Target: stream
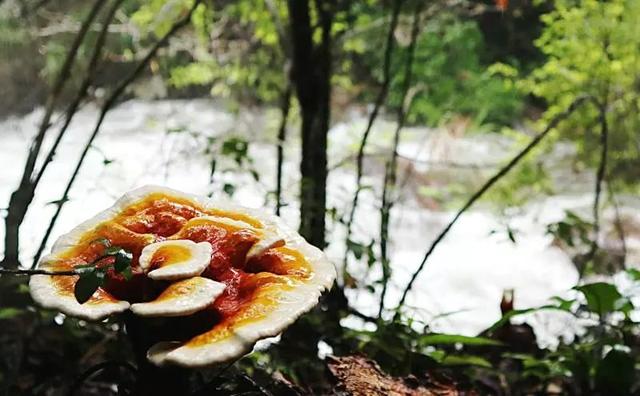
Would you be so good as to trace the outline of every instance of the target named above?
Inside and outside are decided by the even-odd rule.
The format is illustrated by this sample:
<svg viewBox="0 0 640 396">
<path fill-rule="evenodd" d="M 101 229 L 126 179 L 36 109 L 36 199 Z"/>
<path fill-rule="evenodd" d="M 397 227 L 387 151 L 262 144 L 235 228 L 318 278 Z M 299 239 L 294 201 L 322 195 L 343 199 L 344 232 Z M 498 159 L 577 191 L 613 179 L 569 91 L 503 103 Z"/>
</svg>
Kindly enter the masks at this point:
<svg viewBox="0 0 640 396">
<path fill-rule="evenodd" d="M 232 200 L 247 206 L 274 208 L 273 197 L 265 198 L 274 190 L 277 117 L 276 110 L 244 110 L 236 114 L 228 111 L 222 102 L 199 100 L 128 101 L 109 112 L 53 232 L 49 247 L 55 238 L 105 208 L 126 191 L 147 184 L 157 184 L 197 194 L 212 194 L 215 199 L 226 199 L 222 191 L 225 184 L 236 188 Z M 505 229 L 505 219 L 483 201 L 464 215 L 433 254 L 408 298 L 407 305 L 415 320 L 427 323 L 433 331 L 474 335 L 500 318 L 499 304 L 503 289 L 515 289 L 515 308 L 527 308 L 545 304 L 551 296 L 565 294 L 577 283 L 578 275 L 568 255 L 552 243 L 552 237 L 546 233 L 546 224 L 563 219 L 565 210 L 589 211 L 593 201 L 593 174 L 574 176 L 565 174 L 566 186 L 557 195 L 538 199 L 509 211 L 509 226 L 517 231 L 515 244 L 501 230 Z M 511 141 L 496 134 L 470 134 L 423 128 L 405 128 L 400 149 L 401 157 L 414 159 L 410 169 L 413 175 L 399 193 L 401 198 L 392 211 L 390 256 L 393 274 L 385 303 L 387 308 L 395 307 L 402 291 L 433 239 L 453 216 L 452 208 L 431 207 L 415 194 L 417 180 L 427 180 L 438 162 L 456 160 L 457 167 L 438 171 L 441 178 L 475 164 L 498 164 L 518 149 Z M 21 228 L 21 260 L 28 264 L 56 207 L 51 202 L 59 199 L 97 117 L 98 109 L 89 104 L 78 113 L 35 195 L 34 201 Z M 345 112 L 331 130 L 329 142 L 330 172 L 328 183 L 328 207 L 344 214 L 349 207 L 355 188 L 354 154 L 366 122 L 365 111 L 354 109 Z M 0 207 L 6 207 L 11 193 L 18 183 L 28 146 L 42 115 L 42 108 L 25 115 L 0 120 Z M 379 194 L 383 163 L 372 156 L 365 161 L 364 183 L 374 188 L 363 190 L 354 226 L 354 240 L 367 243 L 379 233 Z M 285 148 L 283 217 L 293 227 L 297 227 L 298 139 L 295 128 L 291 126 L 289 139 Z M 543 346 L 554 346 L 560 337 L 571 337 L 577 326 L 566 314 L 539 312 L 520 318 L 533 326 Z M 213 184 L 210 179 L 212 152 L 229 136 L 241 136 L 250 141 L 247 168 L 255 168 L 260 177 L 257 182 L 248 170 L 240 170 L 231 158 L 217 158 Z M 327 254 L 340 266 L 344 255 L 344 226 L 329 221 Z M 363 313 L 377 315 L 379 296 L 363 289 L 350 289 L 347 294 L 353 305 Z M 372 131 L 371 152 L 386 152 L 394 129 L 393 123 L 381 120 Z M 351 263 L 350 268 L 358 282 L 370 282 L 380 278 L 382 272 L 375 266 L 369 269 L 365 263 Z M 629 263 L 639 263 L 640 238 L 628 238 Z M 637 200 L 627 199 L 622 209 L 625 214 L 640 222 Z M 0 252 L 5 231 L 0 226 Z M 359 326 L 356 319 L 348 321 L 354 326 Z M 52 143 L 50 135 L 44 148 Z"/>
</svg>

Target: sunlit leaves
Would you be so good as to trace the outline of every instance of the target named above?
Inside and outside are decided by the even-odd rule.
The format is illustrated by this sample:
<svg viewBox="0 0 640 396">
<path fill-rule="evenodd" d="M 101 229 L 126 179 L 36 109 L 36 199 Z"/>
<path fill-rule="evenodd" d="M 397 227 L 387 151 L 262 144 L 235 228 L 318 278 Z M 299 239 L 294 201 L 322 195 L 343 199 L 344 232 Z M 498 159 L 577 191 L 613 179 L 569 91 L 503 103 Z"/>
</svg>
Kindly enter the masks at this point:
<svg viewBox="0 0 640 396">
<path fill-rule="evenodd" d="M 608 118 L 610 125 L 610 148 L 609 169 L 617 178 L 633 185 L 637 185 L 637 173 L 632 169 L 637 169 L 639 160 L 635 143 L 640 122 L 637 99 L 637 76 L 640 71 L 640 63 L 637 56 L 637 49 L 640 44 L 640 3 L 633 0 L 615 0 L 603 2 L 595 0 L 575 2 L 571 0 L 555 0 L 555 9 L 542 17 L 545 27 L 536 44 L 547 57 L 546 62 L 535 70 L 521 85 L 524 90 L 541 98 L 550 106 L 542 119 L 548 120 L 563 109 L 579 95 L 589 93 L 608 106 Z M 593 107 L 585 107 L 559 127 L 562 133 L 555 137 L 574 140 L 580 159 L 585 166 L 595 167 L 597 163 L 599 140 L 594 130 L 599 112 Z"/>
<path fill-rule="evenodd" d="M 603 316 L 617 310 L 627 313 L 633 308 L 630 301 L 619 292 L 615 285 L 603 282 L 594 283 L 578 286 L 574 288 L 581 292 L 586 298 L 588 309 L 602 317 Z"/>
</svg>

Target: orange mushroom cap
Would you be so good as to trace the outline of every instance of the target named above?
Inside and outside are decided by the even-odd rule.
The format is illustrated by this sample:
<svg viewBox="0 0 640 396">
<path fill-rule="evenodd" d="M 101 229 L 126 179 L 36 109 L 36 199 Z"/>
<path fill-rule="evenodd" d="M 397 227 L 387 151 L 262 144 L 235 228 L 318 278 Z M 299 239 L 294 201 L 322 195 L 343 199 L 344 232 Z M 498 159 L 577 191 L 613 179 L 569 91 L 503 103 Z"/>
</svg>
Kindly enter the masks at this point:
<svg viewBox="0 0 640 396">
<path fill-rule="evenodd" d="M 279 218 L 261 210 L 242 207 L 159 187 L 150 186 L 137 189 L 126 194 L 111 207 L 78 226 L 55 243 L 51 254 L 42 259 L 39 266 L 51 270 L 68 270 L 94 262 L 102 253 L 93 241 L 103 239 L 132 253 L 132 279 L 126 280 L 116 273 L 107 272 L 107 281 L 82 305 L 74 298 L 74 288 L 78 276 L 32 276 L 29 289 L 35 301 L 45 307 L 56 309 L 69 315 L 91 320 L 97 320 L 131 308 L 134 314 L 145 316 L 178 316 L 190 333 L 172 336 L 151 348 L 148 355 L 149 360 L 158 365 L 171 364 L 192 367 L 224 362 L 238 357 L 251 350 L 258 340 L 278 334 L 316 304 L 322 292 L 331 286 L 336 276 L 335 268 L 321 251 L 309 244 Z"/>
</svg>

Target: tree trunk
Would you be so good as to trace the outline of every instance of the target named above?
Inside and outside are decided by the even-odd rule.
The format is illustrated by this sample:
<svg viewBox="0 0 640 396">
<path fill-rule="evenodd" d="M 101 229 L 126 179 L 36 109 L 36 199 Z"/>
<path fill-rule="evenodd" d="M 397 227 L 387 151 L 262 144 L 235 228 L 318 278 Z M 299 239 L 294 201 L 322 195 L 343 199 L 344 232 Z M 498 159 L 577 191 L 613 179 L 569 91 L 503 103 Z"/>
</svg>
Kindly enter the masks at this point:
<svg viewBox="0 0 640 396">
<path fill-rule="evenodd" d="M 18 268 L 19 264 L 19 229 L 24 218 L 28 207 L 33 198 L 33 189 L 28 186 L 22 186 L 12 193 L 9 204 L 5 221 L 5 239 L 4 237 L 5 246 L 4 257 L 1 265 L 5 268 Z"/>
<path fill-rule="evenodd" d="M 322 37 L 320 43 L 313 45 L 313 30 L 310 17 L 309 0 L 289 0 L 288 5 L 292 39 L 293 65 L 293 80 L 301 110 L 302 122 L 301 130 L 302 142 L 302 157 L 300 166 L 301 176 L 300 233 L 311 243 L 320 248 L 325 247 L 325 218 L 327 163 L 327 137 L 330 115 L 330 103 L 331 49 L 332 1 L 315 0 Z"/>
</svg>

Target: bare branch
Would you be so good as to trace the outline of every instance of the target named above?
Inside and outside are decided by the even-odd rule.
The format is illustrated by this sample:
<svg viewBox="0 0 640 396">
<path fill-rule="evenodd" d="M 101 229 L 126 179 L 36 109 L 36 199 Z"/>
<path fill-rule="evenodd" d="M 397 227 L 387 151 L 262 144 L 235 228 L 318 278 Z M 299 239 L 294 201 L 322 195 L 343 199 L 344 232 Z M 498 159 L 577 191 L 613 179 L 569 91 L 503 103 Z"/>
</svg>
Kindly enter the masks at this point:
<svg viewBox="0 0 640 396">
<path fill-rule="evenodd" d="M 369 117 L 367 125 L 362 136 L 357 155 L 356 186 L 348 218 L 346 224 L 346 243 L 348 243 L 351 237 L 353 223 L 359 199 L 359 195 L 362 189 L 363 163 L 367 142 L 374 123 L 385 100 L 387 95 L 391 79 L 391 60 L 395 44 L 394 35 L 397 26 L 402 5 L 404 0 L 395 0 L 390 19 L 389 29 L 387 33 L 383 69 L 383 80 L 372 110 Z M 346 271 L 348 260 L 348 252 L 346 252 L 344 259 L 344 267 Z"/>
<path fill-rule="evenodd" d="M 115 0 L 108 12 L 103 23 L 101 30 L 94 46 L 85 77 L 81 84 L 80 88 L 66 111 L 65 120 L 57 136 L 35 178 L 34 183 L 37 186 L 54 156 L 58 147 L 68 128 L 81 102 L 86 96 L 89 87 L 93 81 L 96 67 L 105 44 L 109 26 L 114 17 L 117 10 L 124 0 Z"/>
<path fill-rule="evenodd" d="M 589 250 L 584 258 L 583 265 L 578 268 L 580 277 L 582 277 L 589 264 L 595 256 L 599 248 L 600 218 L 600 201 L 602 186 L 606 172 L 608 153 L 608 124 L 606 116 L 606 103 L 599 106 L 599 120 L 601 129 L 600 138 L 600 144 L 601 150 L 600 155 L 600 159 L 596 175 L 594 200 L 592 209 L 593 217 L 593 231 L 594 235 Z"/>
<path fill-rule="evenodd" d="M 502 168 L 488 180 L 485 183 L 481 188 L 474 193 L 438 235 L 432 243 L 423 258 L 419 266 L 410 279 L 403 292 L 400 300 L 396 308 L 396 316 L 398 316 L 403 305 L 418 276 L 424 268 L 429 258 L 440 243 L 462 215 L 494 185 L 498 181 L 510 171 L 562 121 L 587 102 L 595 102 L 592 96 L 581 96 L 574 100 L 571 104 L 565 111 L 557 115 L 552 119 L 544 130 L 537 135 L 515 156 Z"/>
<path fill-rule="evenodd" d="M 63 276 L 73 276 L 80 275 L 82 272 L 70 271 L 50 271 L 39 269 L 10 269 L 0 268 L 0 275 L 24 275 L 28 276 L 37 275 Z"/>
<path fill-rule="evenodd" d="M 280 211 L 282 206 L 282 178 L 284 158 L 284 146 L 286 139 L 286 133 L 287 127 L 291 104 L 292 87 L 288 77 L 287 79 L 286 86 L 282 96 L 281 111 L 281 122 L 279 127 L 277 147 L 276 192 L 276 209 L 275 211 L 276 215 L 280 215 Z"/>
<path fill-rule="evenodd" d="M 23 172 L 18 188 L 12 193 L 5 221 L 5 253 L 4 262 L 10 265 L 19 265 L 19 230 L 33 197 L 36 186 L 33 180 L 35 166 L 46 134 L 50 126 L 51 118 L 58 99 L 69 78 L 71 70 L 77 56 L 79 47 L 83 41 L 92 22 L 96 17 L 104 4 L 105 0 L 96 0 L 73 41 L 46 101 L 44 114 L 37 133 L 30 146 Z"/>
<path fill-rule="evenodd" d="M 383 276 L 382 282 L 383 287 L 379 303 L 378 317 L 380 318 L 384 309 L 384 300 L 386 295 L 390 273 L 390 261 L 388 255 L 387 243 L 388 239 L 388 229 L 393 202 L 391 195 L 395 189 L 397 181 L 397 168 L 398 150 L 402 127 L 403 129 L 406 119 L 406 115 L 409 111 L 413 96 L 408 94 L 412 85 L 413 75 L 413 65 L 417 40 L 420 30 L 420 15 L 423 2 L 418 2 L 414 11 L 411 34 L 411 40 L 407 52 L 403 85 L 402 92 L 402 100 L 397 113 L 397 124 L 394 136 L 392 154 L 384 180 L 381 213 L 380 240 L 381 261 Z"/>
<path fill-rule="evenodd" d="M 91 135 L 84 148 L 73 172 L 69 180 L 61 198 L 57 201 L 57 208 L 51 220 L 39 247 L 38 252 L 43 252 L 55 224 L 61 212 L 63 205 L 68 199 L 69 193 L 79 173 L 88 152 L 99 132 L 103 121 L 107 113 L 114 105 L 123 93 L 130 83 L 134 81 L 142 72 L 160 48 L 167 44 L 170 37 L 183 27 L 189 23 L 194 10 L 200 4 L 201 0 L 196 0 L 186 15 L 178 21 L 174 23 L 170 30 L 152 47 L 144 58 L 138 64 L 134 70 L 118 85 L 107 99 L 103 105 L 97 122 Z M 37 261 L 34 260 L 33 266 L 37 265 Z"/>
<path fill-rule="evenodd" d="M 607 185 L 608 193 L 609 200 L 610 200 L 614 209 L 615 217 L 614 224 L 620 240 L 622 252 L 622 261 L 621 263 L 623 268 L 626 267 L 626 260 L 628 252 L 624 227 L 622 221 L 620 210 L 617 198 L 614 192 L 612 184 L 609 179 L 606 184 Z"/>
</svg>

